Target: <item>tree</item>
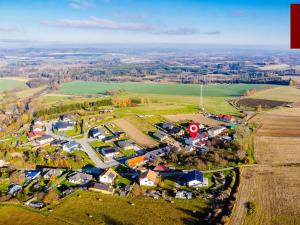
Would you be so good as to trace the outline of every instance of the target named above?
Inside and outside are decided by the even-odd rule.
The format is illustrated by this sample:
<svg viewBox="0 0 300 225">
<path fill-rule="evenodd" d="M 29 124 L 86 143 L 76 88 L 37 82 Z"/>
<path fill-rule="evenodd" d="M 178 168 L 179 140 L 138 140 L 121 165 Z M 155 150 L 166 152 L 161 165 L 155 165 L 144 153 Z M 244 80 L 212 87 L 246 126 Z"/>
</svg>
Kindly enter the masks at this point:
<svg viewBox="0 0 300 225">
<path fill-rule="evenodd" d="M 257 112 L 261 112 L 262 111 L 262 107 L 261 104 L 259 104 L 256 110 Z"/>
<path fill-rule="evenodd" d="M 47 204 L 57 204 L 59 199 L 59 198 L 55 190 L 53 189 L 51 189 L 46 195 L 44 198 L 44 202 Z"/>
</svg>

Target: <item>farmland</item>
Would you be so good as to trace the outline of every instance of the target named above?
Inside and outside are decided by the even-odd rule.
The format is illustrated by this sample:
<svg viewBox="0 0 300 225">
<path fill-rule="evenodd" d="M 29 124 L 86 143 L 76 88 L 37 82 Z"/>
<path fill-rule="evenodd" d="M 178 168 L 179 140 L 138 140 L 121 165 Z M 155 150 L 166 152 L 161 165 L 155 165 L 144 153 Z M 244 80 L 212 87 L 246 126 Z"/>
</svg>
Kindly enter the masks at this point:
<svg viewBox="0 0 300 225">
<path fill-rule="evenodd" d="M 0 79 L 0 92 L 6 91 L 7 90 L 11 90 L 17 88 L 27 88 L 26 83 L 26 81 L 18 79 L 10 78 L 8 79 Z"/>
<path fill-rule="evenodd" d="M 294 88 L 296 87 L 284 86 L 281 86 L 273 88 L 257 91 L 252 95 L 246 98 L 248 98 L 269 100 L 279 101 L 290 102 L 296 102 L 300 101 L 300 89 Z"/>
<path fill-rule="evenodd" d="M 169 95 L 192 96 L 199 96 L 200 92 L 200 86 L 197 84 L 171 84 L 137 83 L 110 83 L 90 82 L 78 81 L 76 82 L 65 83 L 62 88 L 62 92 L 66 94 L 86 95 L 89 94 L 102 94 L 108 91 L 119 90 L 123 90 L 128 93 L 151 94 Z M 203 91 L 203 96 L 222 97 L 231 97 L 243 95 L 245 91 L 254 88 L 263 88 L 271 85 L 264 85 L 242 84 L 229 85 L 225 84 L 219 84 L 217 85 L 205 85 Z"/>
<path fill-rule="evenodd" d="M 137 128 L 125 119 L 117 119 L 119 120 L 115 120 L 114 122 L 116 125 L 127 133 L 128 133 L 129 137 L 131 137 L 139 144 L 143 146 L 149 147 L 153 146 L 157 144 L 155 141 L 145 134 L 143 133 Z"/>
<path fill-rule="evenodd" d="M 280 108 L 275 110 L 269 111 L 262 113 L 252 120 L 260 124 L 260 127 L 257 132 L 255 139 L 255 158 L 258 164 L 252 168 L 244 168 L 242 171 L 242 177 L 236 204 L 233 213 L 231 217 L 230 224 L 264 224 L 268 225 L 275 224 L 300 224 L 300 208 L 298 203 L 300 200 L 300 177 L 298 164 L 300 163 L 299 152 L 300 141 L 299 134 L 299 120 L 300 108 Z M 253 202 L 256 206 L 256 213 L 252 215 L 246 215 L 245 203 L 249 201 Z"/>
</svg>

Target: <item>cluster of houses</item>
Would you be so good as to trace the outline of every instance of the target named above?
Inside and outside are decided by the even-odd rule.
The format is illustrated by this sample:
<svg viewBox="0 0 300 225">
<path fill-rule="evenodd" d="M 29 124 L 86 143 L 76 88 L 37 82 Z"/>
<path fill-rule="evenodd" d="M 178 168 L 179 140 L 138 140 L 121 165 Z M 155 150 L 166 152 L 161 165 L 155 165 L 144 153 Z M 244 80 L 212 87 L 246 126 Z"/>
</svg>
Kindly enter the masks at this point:
<svg viewBox="0 0 300 225">
<path fill-rule="evenodd" d="M 70 115 L 61 115 L 59 120 L 54 124 L 53 125 L 53 130 L 55 130 L 59 132 L 63 132 L 68 131 L 74 129 L 74 124 L 73 117 Z"/>
<path fill-rule="evenodd" d="M 156 124 L 159 130 L 153 134 L 153 137 L 162 142 L 166 142 L 166 141 L 170 140 L 170 135 L 179 142 L 183 149 L 187 152 L 191 152 L 196 150 L 200 150 L 202 152 L 207 150 L 207 145 L 208 141 L 214 138 L 217 138 L 225 142 L 229 142 L 233 140 L 233 137 L 228 135 L 231 127 L 232 126 L 222 125 L 214 127 L 207 127 L 202 124 L 199 124 L 199 131 L 195 137 L 191 137 L 188 133 L 185 126 L 177 125 L 170 122 L 160 124 Z M 227 115 L 221 115 L 217 118 L 222 118 L 222 121 L 227 122 L 234 120 L 234 117 Z"/>
</svg>

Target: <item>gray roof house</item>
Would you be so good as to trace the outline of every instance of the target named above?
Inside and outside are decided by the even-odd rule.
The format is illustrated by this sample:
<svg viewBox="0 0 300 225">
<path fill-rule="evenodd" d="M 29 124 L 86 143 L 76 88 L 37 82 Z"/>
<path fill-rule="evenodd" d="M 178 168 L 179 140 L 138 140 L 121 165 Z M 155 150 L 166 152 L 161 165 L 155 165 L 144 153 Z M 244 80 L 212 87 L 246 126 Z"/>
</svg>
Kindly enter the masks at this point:
<svg viewBox="0 0 300 225">
<path fill-rule="evenodd" d="M 67 178 L 69 182 L 74 183 L 72 184 L 84 185 L 90 182 L 93 178 L 93 176 L 89 174 L 77 172 L 76 172 L 72 174 Z"/>
</svg>

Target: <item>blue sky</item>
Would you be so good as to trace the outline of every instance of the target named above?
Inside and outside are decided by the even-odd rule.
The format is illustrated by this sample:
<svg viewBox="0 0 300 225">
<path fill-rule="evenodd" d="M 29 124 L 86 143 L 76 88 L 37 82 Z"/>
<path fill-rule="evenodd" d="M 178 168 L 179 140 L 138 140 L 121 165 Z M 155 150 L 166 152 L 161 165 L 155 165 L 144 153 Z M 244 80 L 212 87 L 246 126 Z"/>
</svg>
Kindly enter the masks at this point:
<svg viewBox="0 0 300 225">
<path fill-rule="evenodd" d="M 272 45 L 289 46 L 289 20 L 290 4 L 294 1 L 282 0 L 173 0 L 0 0 L 0 45 L 11 46 L 30 46 L 46 44 L 90 44 L 113 43 L 137 44 L 156 43 L 180 44 L 255 45 Z"/>
</svg>

